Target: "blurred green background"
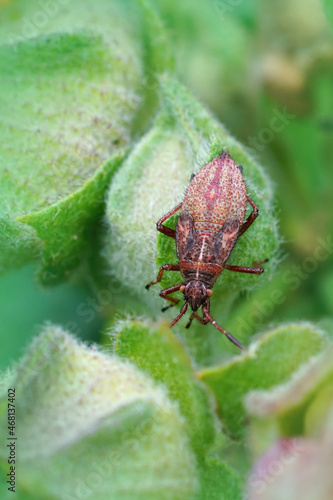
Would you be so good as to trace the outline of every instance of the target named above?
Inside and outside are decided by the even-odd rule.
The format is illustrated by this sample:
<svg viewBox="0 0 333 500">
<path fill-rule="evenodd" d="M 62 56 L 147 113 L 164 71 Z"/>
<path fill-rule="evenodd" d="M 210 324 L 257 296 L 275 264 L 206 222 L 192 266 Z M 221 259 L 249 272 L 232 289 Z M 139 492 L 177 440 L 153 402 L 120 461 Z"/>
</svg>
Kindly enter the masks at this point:
<svg viewBox="0 0 333 500">
<path fill-rule="evenodd" d="M 176 60 L 176 73 L 181 81 L 208 106 L 233 135 L 242 142 L 267 170 L 275 185 L 275 207 L 283 240 L 278 271 L 268 286 L 239 297 L 226 326 L 235 335 L 244 328 L 247 334 L 257 333 L 270 325 L 292 320 L 311 320 L 324 326 L 332 322 L 333 304 L 333 209 L 333 37 L 321 0 L 231 0 L 221 1 L 205 0 L 155 0 L 154 5 L 167 28 Z M 108 311 L 93 305 L 97 293 L 89 278 L 72 278 L 71 282 L 46 289 L 39 286 L 35 278 L 37 266 L 31 265 L 5 273 L 0 279 L 0 318 L 1 332 L 0 369 L 4 368 L 21 354 L 40 325 L 47 321 L 60 324 L 83 338 L 98 341 L 107 321 Z M 120 302 L 118 315 L 128 312 Z M 0 5 L 3 9 L 12 2 L 1 0 Z M 131 9 L 133 4 L 127 0 L 124 7 Z M 128 22 L 134 23 L 133 16 L 128 16 Z M 133 138 L 138 135 L 137 130 L 132 130 Z"/>
</svg>

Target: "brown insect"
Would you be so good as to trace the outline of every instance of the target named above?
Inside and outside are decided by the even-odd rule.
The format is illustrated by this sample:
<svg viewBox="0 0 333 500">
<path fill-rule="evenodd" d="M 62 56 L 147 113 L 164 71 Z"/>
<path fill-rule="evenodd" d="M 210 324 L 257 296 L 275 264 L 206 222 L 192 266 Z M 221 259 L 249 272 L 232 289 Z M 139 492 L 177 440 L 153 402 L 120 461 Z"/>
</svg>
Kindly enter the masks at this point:
<svg viewBox="0 0 333 500">
<path fill-rule="evenodd" d="M 261 274 L 265 270 L 259 265 L 267 260 L 255 263 L 255 267 L 231 266 L 226 263 L 237 240 L 250 226 L 258 216 L 258 208 L 247 194 L 245 182 L 242 176 L 242 167 L 236 164 L 225 150 L 220 155 L 204 166 L 197 174 L 192 176 L 183 201 L 159 220 L 157 224 L 157 230 L 170 237 L 176 239 L 177 253 L 179 260 L 178 265 L 166 264 L 161 267 L 156 280 L 147 284 L 146 288 L 161 281 L 164 271 L 180 271 L 185 281 L 161 291 L 159 296 L 173 303 L 161 310 L 163 311 L 179 303 L 179 299 L 169 295 L 179 290 L 183 294 L 185 302 L 178 315 L 171 323 L 171 327 L 182 317 L 190 304 L 192 312 L 186 328 L 189 328 L 194 317 L 203 324 L 210 322 L 239 348 L 243 348 L 242 344 L 223 328 L 217 324 L 210 314 L 210 298 L 213 293 L 213 286 L 224 269 L 232 271 L 256 274 Z M 167 227 L 162 224 L 178 210 L 181 210 L 177 223 L 176 230 Z M 252 206 L 253 210 L 244 222 L 247 202 Z M 196 312 L 202 306 L 203 318 Z"/>
</svg>

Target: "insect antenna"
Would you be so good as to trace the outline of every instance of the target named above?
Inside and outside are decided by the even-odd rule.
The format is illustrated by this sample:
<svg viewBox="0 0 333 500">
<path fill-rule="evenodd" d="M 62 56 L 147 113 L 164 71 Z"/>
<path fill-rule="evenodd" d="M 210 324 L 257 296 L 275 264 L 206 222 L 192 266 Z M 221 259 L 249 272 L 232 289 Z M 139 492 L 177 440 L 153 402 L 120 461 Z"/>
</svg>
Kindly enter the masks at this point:
<svg viewBox="0 0 333 500">
<path fill-rule="evenodd" d="M 212 323 L 214 327 L 215 327 L 222 333 L 235 345 L 241 349 L 244 349 L 244 346 L 234 337 L 228 332 L 216 323 L 216 322 L 205 309 L 203 312 L 204 316 L 208 319 L 208 321 Z"/>
<path fill-rule="evenodd" d="M 172 322 L 170 326 L 171 329 L 179 320 L 185 313 L 188 307 L 188 303 L 186 302 L 185 302 L 181 309 L 179 314 L 178 315 Z"/>
</svg>

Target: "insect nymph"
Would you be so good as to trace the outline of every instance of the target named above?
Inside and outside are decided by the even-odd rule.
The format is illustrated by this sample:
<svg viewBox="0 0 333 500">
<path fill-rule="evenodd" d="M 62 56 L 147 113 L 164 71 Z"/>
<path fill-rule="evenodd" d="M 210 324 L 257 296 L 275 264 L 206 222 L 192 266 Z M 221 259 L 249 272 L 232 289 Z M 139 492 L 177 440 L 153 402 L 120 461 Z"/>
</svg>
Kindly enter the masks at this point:
<svg viewBox="0 0 333 500">
<path fill-rule="evenodd" d="M 242 167 L 237 165 L 225 150 L 220 155 L 204 166 L 196 175 L 192 177 L 182 202 L 160 219 L 157 223 L 157 230 L 176 240 L 177 252 L 179 261 L 176 265 L 166 264 L 161 267 L 156 280 L 152 281 L 146 285 L 147 290 L 151 285 L 161 281 L 164 271 L 180 271 L 184 281 L 160 292 L 161 297 L 173 303 L 161 310 L 163 311 L 179 303 L 179 299 L 169 295 L 179 290 L 183 294 L 185 302 L 176 318 L 171 323 L 171 327 L 183 316 L 189 305 L 192 311 L 187 327 L 188 329 L 194 317 L 203 324 L 211 322 L 219 331 L 223 333 L 238 347 L 243 348 L 242 344 L 229 333 L 216 323 L 210 314 L 210 298 L 213 293 L 212 288 L 223 270 L 256 274 L 260 274 L 265 271 L 257 262 L 257 267 L 230 266 L 226 263 L 237 240 L 250 226 L 258 216 L 258 208 L 247 194 L 245 182 L 242 176 Z M 176 230 L 167 227 L 162 224 L 180 209 Z M 245 215 L 247 203 L 251 205 L 253 210 L 245 221 Z M 202 307 L 202 317 L 196 312 Z"/>
</svg>

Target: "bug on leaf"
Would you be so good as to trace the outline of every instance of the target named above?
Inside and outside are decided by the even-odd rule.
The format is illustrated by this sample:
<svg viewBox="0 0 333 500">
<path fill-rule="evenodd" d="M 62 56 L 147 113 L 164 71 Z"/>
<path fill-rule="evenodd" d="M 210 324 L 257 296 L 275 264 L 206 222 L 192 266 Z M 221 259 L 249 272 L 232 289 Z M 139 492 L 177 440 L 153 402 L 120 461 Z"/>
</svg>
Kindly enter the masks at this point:
<svg viewBox="0 0 333 500">
<path fill-rule="evenodd" d="M 159 296 L 173 303 L 161 309 L 163 311 L 179 303 L 179 299 L 169 295 L 179 290 L 183 294 L 185 302 L 178 315 L 171 323 L 171 327 L 183 316 L 189 306 L 193 310 L 186 328 L 189 328 L 194 317 L 202 324 L 211 323 L 239 348 L 243 348 L 242 344 L 228 332 L 216 323 L 210 314 L 210 298 L 213 293 L 212 288 L 223 270 L 257 274 L 261 274 L 265 270 L 259 265 L 267 260 L 255 263 L 255 267 L 246 267 L 235 265 L 227 265 L 227 261 L 239 237 L 248 229 L 258 216 L 258 207 L 247 194 L 245 182 L 242 175 L 242 167 L 236 164 L 225 150 L 220 155 L 204 166 L 197 174 L 192 177 L 182 202 L 160 219 L 157 223 L 157 230 L 166 235 L 176 240 L 177 252 L 179 260 L 178 264 L 165 264 L 160 268 L 157 279 L 147 284 L 146 288 L 161 281 L 164 271 L 180 271 L 184 281 L 161 291 Z M 176 230 L 166 227 L 163 223 L 180 209 L 181 211 L 177 221 Z M 244 221 L 247 203 L 253 208 L 251 214 Z M 196 312 L 202 307 L 202 317 Z"/>
</svg>

